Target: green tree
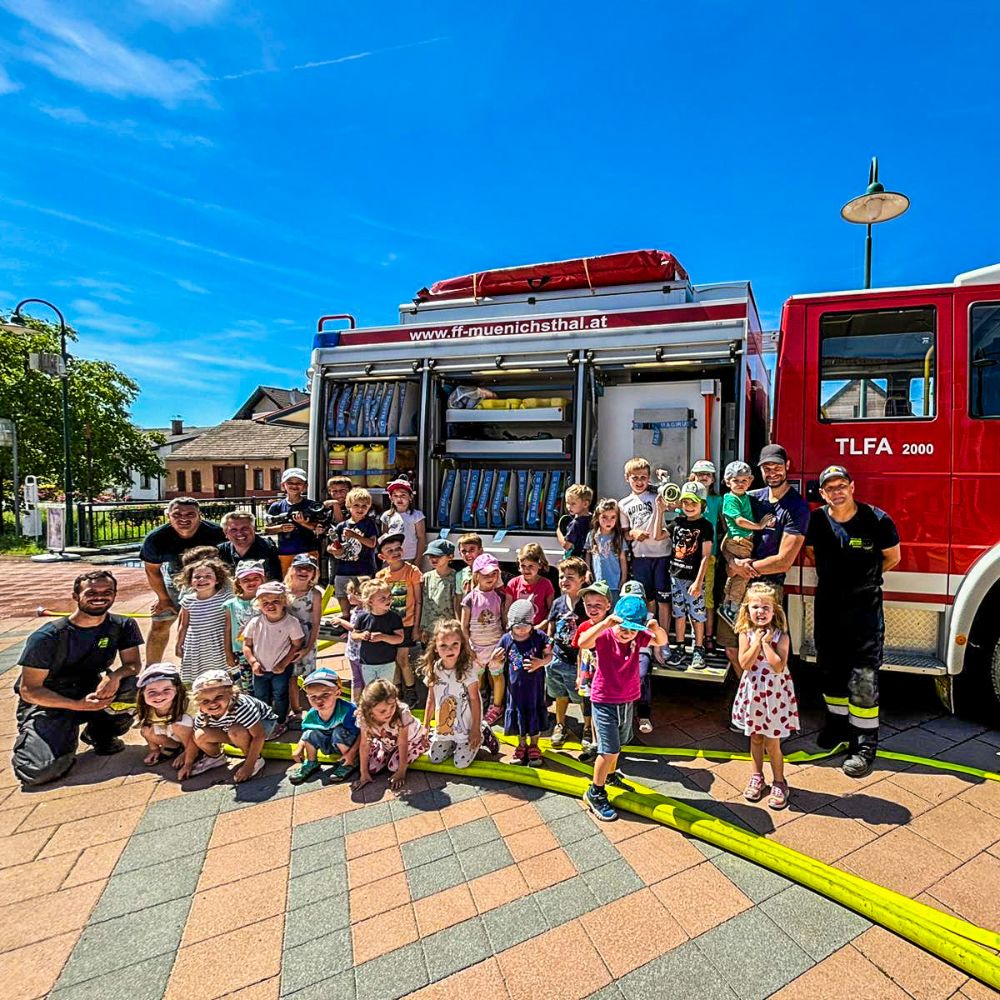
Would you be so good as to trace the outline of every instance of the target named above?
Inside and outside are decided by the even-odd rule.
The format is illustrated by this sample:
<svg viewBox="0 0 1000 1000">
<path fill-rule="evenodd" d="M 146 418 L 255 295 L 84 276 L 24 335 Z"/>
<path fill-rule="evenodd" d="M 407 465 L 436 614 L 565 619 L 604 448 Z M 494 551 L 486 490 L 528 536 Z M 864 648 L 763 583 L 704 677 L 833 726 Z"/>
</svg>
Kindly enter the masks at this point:
<svg viewBox="0 0 1000 1000">
<path fill-rule="evenodd" d="M 139 394 L 139 385 L 110 362 L 71 358 L 69 364 L 70 436 L 71 467 L 75 496 L 84 498 L 89 484 L 92 495 L 108 488 L 122 490 L 130 485 L 132 469 L 152 477 L 162 474 L 164 468 L 154 448 L 164 440 L 161 434 L 144 432 L 132 422 L 129 411 Z M 17 332 L 0 329 L 0 416 L 8 416 L 17 423 L 20 474 L 33 474 L 62 484 L 63 474 L 61 379 L 29 369 L 29 352 L 59 353 L 59 327 L 27 316 L 25 328 Z M 0 454 L 3 481 L 11 476 L 9 450 Z M 67 340 L 76 341 L 75 331 L 67 327 Z M 11 487 L 5 483 L 7 497 Z"/>
</svg>

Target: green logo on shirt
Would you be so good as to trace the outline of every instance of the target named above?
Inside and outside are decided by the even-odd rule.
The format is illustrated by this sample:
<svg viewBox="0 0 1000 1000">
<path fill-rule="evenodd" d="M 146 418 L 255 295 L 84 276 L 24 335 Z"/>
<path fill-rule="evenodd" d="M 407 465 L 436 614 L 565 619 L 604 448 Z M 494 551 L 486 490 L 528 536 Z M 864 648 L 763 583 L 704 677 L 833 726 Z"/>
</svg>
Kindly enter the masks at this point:
<svg viewBox="0 0 1000 1000">
<path fill-rule="evenodd" d="M 98 640 L 97 645 L 98 648 L 104 649 L 108 647 L 110 643 L 109 637 L 103 637 Z"/>
</svg>

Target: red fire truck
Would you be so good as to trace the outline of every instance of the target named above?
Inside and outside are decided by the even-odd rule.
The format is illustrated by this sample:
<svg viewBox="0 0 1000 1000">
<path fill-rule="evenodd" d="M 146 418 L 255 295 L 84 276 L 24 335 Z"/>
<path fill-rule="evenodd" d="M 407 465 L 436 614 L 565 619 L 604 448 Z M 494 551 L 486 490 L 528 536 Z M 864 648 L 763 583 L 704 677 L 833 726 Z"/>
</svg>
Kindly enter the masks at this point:
<svg viewBox="0 0 1000 1000">
<path fill-rule="evenodd" d="M 360 329 L 350 315 L 321 317 L 312 355 L 311 487 L 319 496 L 325 475 L 343 469 L 377 493 L 394 473 L 410 473 L 431 535 L 477 531 L 501 562 L 514 563 L 519 545 L 538 540 L 552 562 L 562 555 L 554 534 L 567 484 L 588 482 L 598 498 L 624 496 L 623 463 L 640 454 L 681 482 L 694 459 L 709 457 L 720 471 L 734 458 L 752 460 L 769 439 L 781 442 L 790 454 L 794 484 L 817 503 L 816 476 L 825 465 L 841 461 L 855 476 L 859 498 L 890 511 L 901 531 L 902 564 L 886 578 L 886 668 L 933 676 L 944 702 L 953 707 L 953 681 L 962 672 L 990 679 L 1000 697 L 1000 317 L 1000 267 L 959 275 L 952 284 L 793 296 L 784 306 L 780 332 L 763 331 L 749 281 L 695 286 L 672 254 L 641 251 L 482 272 L 438 283 L 399 306 L 398 325 Z M 803 565 L 789 573 L 787 593 L 795 649 L 810 659 L 814 572 Z M 720 681 L 727 677 L 724 661 L 685 676 Z M 767 356 L 777 352 L 773 412 Z"/>
</svg>

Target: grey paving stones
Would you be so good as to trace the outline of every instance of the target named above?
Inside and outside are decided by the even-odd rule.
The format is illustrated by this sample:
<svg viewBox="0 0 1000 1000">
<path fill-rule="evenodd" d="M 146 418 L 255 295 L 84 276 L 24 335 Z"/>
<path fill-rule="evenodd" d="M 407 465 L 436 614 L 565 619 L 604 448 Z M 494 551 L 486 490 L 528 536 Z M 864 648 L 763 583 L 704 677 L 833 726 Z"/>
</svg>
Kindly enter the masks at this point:
<svg viewBox="0 0 1000 1000">
<path fill-rule="evenodd" d="M 549 927 L 548 921 L 541 910 L 535 896 L 525 896 L 489 911 L 483 915 L 482 920 L 494 952 L 498 953 L 545 932 Z"/>
<path fill-rule="evenodd" d="M 338 815 L 300 825 L 294 828 L 292 834 L 292 850 L 298 849 L 344 836 L 344 814 Z"/>
<path fill-rule="evenodd" d="M 388 802 L 371 804 L 362 809 L 357 809 L 344 814 L 344 829 L 345 835 L 362 831 L 386 824 L 392 821 L 390 806 Z"/>
<path fill-rule="evenodd" d="M 459 923 L 422 939 L 422 943 L 430 982 L 435 982 L 485 959 L 493 953 L 481 918 L 477 916 Z"/>
<path fill-rule="evenodd" d="M 394 1000 L 429 984 L 429 978 L 422 946 L 417 942 L 365 963 L 355 969 L 357 1000 Z"/>
<path fill-rule="evenodd" d="M 327 897 L 312 903 L 289 910 L 285 917 L 284 945 L 286 949 L 307 943 L 313 936 L 349 927 L 349 895 L 345 893 Z"/>
<path fill-rule="evenodd" d="M 595 869 L 619 859 L 621 856 L 616 846 L 600 833 L 595 833 L 584 838 L 565 845 L 565 851 L 578 871 L 582 873 Z"/>
<path fill-rule="evenodd" d="M 151 803 L 146 809 L 136 829 L 136 834 L 144 834 L 158 830 L 171 829 L 193 820 L 216 816 L 219 812 L 227 790 L 219 786 L 205 789 Z"/>
<path fill-rule="evenodd" d="M 763 1000 L 813 966 L 814 961 L 758 907 L 748 910 L 700 936 L 696 940 L 697 947 L 722 975 L 732 989 L 743 1000 Z"/>
<path fill-rule="evenodd" d="M 101 975 L 99 980 L 87 980 L 76 985 L 57 989 L 49 995 L 49 1000 L 123 1000 L 162 1000 L 176 955 L 171 952 L 143 962 L 140 976 L 129 964 L 115 972 Z"/>
<path fill-rule="evenodd" d="M 440 831 L 409 842 L 402 845 L 401 851 L 404 868 L 413 869 L 454 855 L 455 851 L 450 837 L 447 831 Z"/>
<path fill-rule="evenodd" d="M 513 864 L 514 860 L 506 844 L 500 838 L 488 843 L 460 852 L 458 856 L 461 867 L 467 880 L 471 880 L 482 875 L 488 874 Z"/>
<path fill-rule="evenodd" d="M 643 888 L 645 884 L 623 858 L 617 861 L 585 873 L 580 876 L 600 903 L 608 903 Z"/>
<path fill-rule="evenodd" d="M 312 872 L 319 872 L 331 865 L 344 863 L 346 859 L 345 848 L 345 841 L 341 838 L 330 838 L 313 844 L 309 846 L 294 849 L 291 854 L 290 871 L 290 876 L 294 878 Z"/>
<path fill-rule="evenodd" d="M 599 904 L 596 896 L 580 875 L 535 893 L 534 897 L 550 928 L 557 927 L 597 908 Z"/>
<path fill-rule="evenodd" d="M 617 983 L 626 1000 L 649 1000 L 654 997 L 658 1000 L 735 1000 L 736 996 L 719 973 L 699 950 L 694 942 L 689 941 L 626 975 Z"/>
<path fill-rule="evenodd" d="M 348 882 L 346 864 L 336 864 L 290 879 L 288 885 L 286 908 L 292 910 L 334 896 L 345 895 L 348 891 Z"/>
<path fill-rule="evenodd" d="M 157 904 L 190 896 L 194 894 L 205 856 L 199 855 L 176 859 L 156 865 L 137 869 L 114 875 L 108 882 L 89 920 L 92 924 L 138 911 Z"/>
<path fill-rule="evenodd" d="M 170 861 L 205 854 L 215 822 L 215 814 L 176 826 L 135 835 L 130 840 L 119 860 L 115 870 L 117 874 Z"/>
<path fill-rule="evenodd" d="M 293 993 L 286 993 L 280 994 L 284 1000 L 357 1000 L 354 970 L 349 970 L 338 974 Z"/>
<path fill-rule="evenodd" d="M 481 846 L 495 840 L 499 839 L 500 833 L 492 817 L 485 817 L 474 821 L 454 827 L 448 831 L 455 851 L 459 852 Z"/>
<path fill-rule="evenodd" d="M 535 802 L 535 807 L 541 816 L 547 821 L 551 821 L 575 812 L 582 813 L 578 801 L 568 796 L 554 793 L 546 793 Z"/>
<path fill-rule="evenodd" d="M 759 904 L 761 909 L 810 956 L 817 962 L 825 958 L 871 926 L 869 921 L 849 910 L 799 885 L 794 885 Z"/>
<path fill-rule="evenodd" d="M 787 888 L 793 884 L 787 879 L 737 856 L 722 852 L 711 859 L 713 864 L 755 903 L 760 902 Z"/>
<path fill-rule="evenodd" d="M 406 874 L 410 892 L 411 899 L 418 900 L 461 884 L 467 878 L 457 857 L 446 857 L 432 864 L 427 864 L 408 870 Z"/>
<path fill-rule="evenodd" d="M 282 958 L 281 985 L 281 996 L 298 991 L 351 968 L 353 960 L 350 930 L 345 928 L 322 935 L 319 930 L 305 943 L 285 950 Z"/>
</svg>

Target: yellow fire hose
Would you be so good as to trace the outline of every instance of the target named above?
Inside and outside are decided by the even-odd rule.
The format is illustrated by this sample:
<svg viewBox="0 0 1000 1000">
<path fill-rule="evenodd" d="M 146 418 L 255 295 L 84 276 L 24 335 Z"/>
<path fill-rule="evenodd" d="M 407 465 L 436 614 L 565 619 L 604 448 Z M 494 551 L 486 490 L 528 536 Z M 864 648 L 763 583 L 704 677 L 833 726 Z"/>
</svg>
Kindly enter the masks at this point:
<svg viewBox="0 0 1000 1000">
<path fill-rule="evenodd" d="M 694 807 L 669 798 L 629 779 L 632 791 L 608 787 L 608 793 L 615 806 L 689 834 L 768 869 L 821 894 L 877 923 L 988 985 L 1000 988 L 1000 960 L 994 951 L 1000 948 L 1000 934 L 956 918 L 850 873 L 841 870 L 717 818 Z M 581 798 L 590 783 L 586 778 L 495 762 L 477 762 L 462 770 L 451 764 L 434 764 L 420 757 L 409 766 L 414 769 L 463 776 L 515 782 Z M 566 755 L 547 749 L 542 752 L 553 761 L 590 776 L 591 768 Z M 1000 780 L 1000 775 L 905 755 L 893 755 L 893 759 L 948 766 L 994 780 Z M 291 759 L 293 745 L 286 743 L 267 743 L 262 755 L 271 759 Z M 729 760 L 748 756 L 725 751 L 679 751 L 678 756 L 709 754 Z M 635 747 L 628 750 L 662 756 L 676 751 L 660 748 Z M 324 764 L 336 761 L 338 756 L 318 754 Z M 226 754 L 242 756 L 238 748 L 226 746 Z"/>
</svg>

